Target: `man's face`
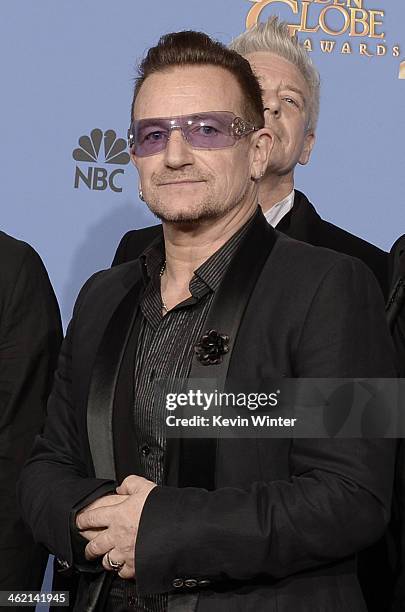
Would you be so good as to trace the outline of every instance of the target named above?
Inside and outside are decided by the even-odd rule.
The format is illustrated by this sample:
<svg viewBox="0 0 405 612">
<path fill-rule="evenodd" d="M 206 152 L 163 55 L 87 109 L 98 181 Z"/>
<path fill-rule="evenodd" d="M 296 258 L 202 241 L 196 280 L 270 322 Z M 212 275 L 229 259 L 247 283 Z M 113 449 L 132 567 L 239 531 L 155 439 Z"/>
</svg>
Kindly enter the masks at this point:
<svg viewBox="0 0 405 612">
<path fill-rule="evenodd" d="M 144 198 L 152 211 L 163 221 L 190 223 L 220 217 L 234 208 L 249 202 L 255 188 L 251 177 L 255 175 L 255 134 L 243 137 L 232 147 L 220 149 L 194 149 L 183 137 L 181 130 L 173 128 L 165 150 L 145 158 L 132 154 L 132 159 L 138 170 Z M 231 73 L 221 68 L 213 66 L 182 66 L 151 74 L 144 82 L 137 97 L 134 110 L 134 119 L 175 117 L 209 111 L 229 111 L 243 118 L 242 105 L 242 96 L 239 85 Z"/>
<path fill-rule="evenodd" d="M 269 171 L 278 175 L 284 175 L 290 173 L 298 163 L 305 165 L 309 160 L 315 139 L 314 133 L 307 131 L 310 96 L 309 88 L 305 80 L 295 65 L 280 56 L 267 52 L 255 52 L 245 55 L 258 77 L 264 93 L 264 107 L 270 109 L 265 111 L 266 124 L 273 132 L 275 140 L 271 161 L 268 167 Z"/>
</svg>

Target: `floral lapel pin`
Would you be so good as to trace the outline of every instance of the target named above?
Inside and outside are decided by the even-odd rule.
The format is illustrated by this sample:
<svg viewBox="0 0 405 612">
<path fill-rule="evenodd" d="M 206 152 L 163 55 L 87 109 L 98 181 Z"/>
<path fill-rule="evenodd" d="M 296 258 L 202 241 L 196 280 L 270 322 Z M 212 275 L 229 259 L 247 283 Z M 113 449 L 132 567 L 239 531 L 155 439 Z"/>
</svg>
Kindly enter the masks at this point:
<svg viewBox="0 0 405 612">
<path fill-rule="evenodd" d="M 202 335 L 199 342 L 195 345 L 194 349 L 196 354 L 196 358 L 204 365 L 216 365 L 222 362 L 223 355 L 229 352 L 229 336 L 225 334 L 221 334 L 217 331 L 212 329 Z"/>
</svg>

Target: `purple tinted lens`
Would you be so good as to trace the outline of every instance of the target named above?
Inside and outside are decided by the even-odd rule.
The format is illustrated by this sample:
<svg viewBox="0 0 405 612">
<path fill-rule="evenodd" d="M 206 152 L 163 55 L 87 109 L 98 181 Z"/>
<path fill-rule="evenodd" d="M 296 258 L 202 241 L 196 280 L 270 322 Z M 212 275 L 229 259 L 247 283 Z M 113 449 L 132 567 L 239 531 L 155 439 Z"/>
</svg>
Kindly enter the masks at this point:
<svg viewBox="0 0 405 612">
<path fill-rule="evenodd" d="M 168 140 L 170 136 L 170 119 L 143 119 L 145 120 L 134 121 L 132 131 L 134 137 L 135 153 L 139 156 L 146 156 L 155 154 L 165 149 Z"/>
<path fill-rule="evenodd" d="M 181 129 L 183 136 L 192 147 L 202 149 L 209 149 L 224 148 L 233 146 L 236 140 L 232 132 L 231 126 L 235 117 L 233 113 L 224 111 L 202 113 L 170 118 L 153 118 L 134 121 L 130 129 L 136 154 L 141 157 L 156 154 L 164 150 L 173 129 Z"/>
<path fill-rule="evenodd" d="M 190 144 L 196 148 L 206 148 L 210 149 L 230 147 L 234 145 L 235 139 L 231 131 L 231 127 L 234 117 L 233 113 L 223 112 L 215 112 L 211 113 L 204 113 L 188 118 L 186 124 L 183 128 L 183 133 Z"/>
</svg>

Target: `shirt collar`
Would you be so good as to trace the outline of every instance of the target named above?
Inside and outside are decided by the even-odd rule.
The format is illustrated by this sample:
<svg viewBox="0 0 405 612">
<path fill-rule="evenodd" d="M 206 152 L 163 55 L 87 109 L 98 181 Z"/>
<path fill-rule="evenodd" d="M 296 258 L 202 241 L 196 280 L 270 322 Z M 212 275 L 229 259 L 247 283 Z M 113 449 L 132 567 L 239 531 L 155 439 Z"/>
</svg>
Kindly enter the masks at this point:
<svg viewBox="0 0 405 612">
<path fill-rule="evenodd" d="M 283 217 L 292 209 L 294 203 L 294 199 L 295 193 L 293 189 L 284 199 L 277 203 L 268 210 L 264 215 L 267 221 L 272 227 L 276 227 Z"/>
<path fill-rule="evenodd" d="M 259 208 L 250 218 L 227 242 L 202 264 L 195 270 L 189 286 L 190 292 L 192 296 L 198 298 L 205 294 L 208 290 L 215 291 L 219 286 L 227 268 L 242 239 L 253 220 L 259 212 Z M 142 265 L 143 278 L 146 285 L 151 280 L 160 291 L 160 273 L 165 261 L 165 249 L 163 236 L 147 247 L 140 257 Z"/>
</svg>

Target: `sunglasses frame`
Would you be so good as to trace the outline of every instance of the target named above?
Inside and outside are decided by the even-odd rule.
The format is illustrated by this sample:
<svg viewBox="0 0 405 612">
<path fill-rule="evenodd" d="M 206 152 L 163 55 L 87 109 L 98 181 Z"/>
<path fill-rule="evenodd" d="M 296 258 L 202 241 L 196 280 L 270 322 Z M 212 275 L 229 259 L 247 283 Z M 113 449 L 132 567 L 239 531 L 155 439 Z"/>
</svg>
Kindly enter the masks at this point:
<svg viewBox="0 0 405 612">
<path fill-rule="evenodd" d="M 172 130 L 176 129 L 180 129 L 184 139 L 192 148 L 200 150 L 214 150 L 232 147 L 243 137 L 259 129 L 248 121 L 236 115 L 230 111 L 206 111 L 208 112 L 195 113 L 184 115 L 168 117 L 154 117 L 137 120 L 132 121 L 127 133 L 127 141 L 130 152 L 140 157 L 146 157 L 158 154 L 162 152 L 166 149 Z M 229 125 L 230 135 L 234 138 L 234 142 L 229 145 L 218 147 L 197 147 L 190 143 L 179 120 L 183 122 L 188 118 L 191 118 L 196 116 L 200 117 L 205 115 L 209 116 L 218 113 L 225 113 L 233 118 Z M 169 127 L 170 133 L 165 145 L 161 150 L 144 155 L 137 154 L 133 149 L 135 146 L 135 129 L 136 123 L 146 120 L 167 121 L 173 121 L 177 122 Z"/>
</svg>

